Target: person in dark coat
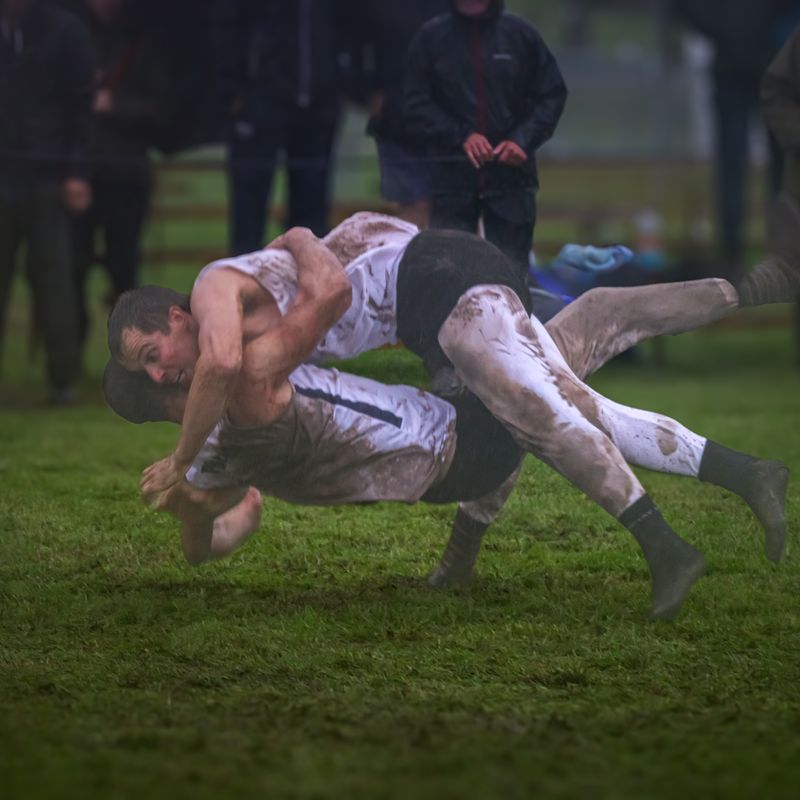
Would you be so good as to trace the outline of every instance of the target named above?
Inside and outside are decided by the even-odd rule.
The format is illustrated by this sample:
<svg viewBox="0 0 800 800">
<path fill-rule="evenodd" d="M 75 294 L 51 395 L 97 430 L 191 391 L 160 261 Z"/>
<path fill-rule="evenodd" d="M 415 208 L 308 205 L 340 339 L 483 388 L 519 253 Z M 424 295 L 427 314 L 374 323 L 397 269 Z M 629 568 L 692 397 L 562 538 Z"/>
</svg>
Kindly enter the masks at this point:
<svg viewBox="0 0 800 800">
<path fill-rule="evenodd" d="M 340 32 L 347 18 L 336 0 L 287 0 L 281 3 L 252 0 L 217 0 L 213 13 L 217 60 L 217 100 L 229 119 L 227 138 L 230 199 L 231 251 L 236 254 L 252 251 L 263 246 L 267 210 L 279 155 L 287 160 L 289 197 L 287 226 L 310 227 L 318 236 L 327 232 L 333 144 L 340 113 Z"/>
<path fill-rule="evenodd" d="M 481 216 L 486 238 L 500 248 L 526 275 L 536 216 L 537 169 L 536 150 L 553 135 L 566 101 L 567 89 L 554 57 L 537 31 L 530 24 L 504 11 L 502 0 L 452 0 L 450 11 L 427 22 L 413 38 L 407 55 L 404 111 L 407 130 L 421 142 L 434 160 L 431 226 L 476 231 Z"/>
<path fill-rule="evenodd" d="M 769 249 L 783 256 L 800 270 L 800 27 L 798 27 L 768 67 L 764 75 L 761 86 L 761 108 L 770 129 L 784 150 L 785 165 L 781 189 L 769 219 Z"/>
<path fill-rule="evenodd" d="M 88 207 L 91 197 L 85 158 L 89 134 L 93 69 L 91 44 L 85 28 L 75 16 L 38 0 L 2 0 L 0 7 L 0 169 L 0 337 L 3 331 L 17 253 L 23 242 L 27 247 L 26 273 L 32 290 L 35 320 L 42 333 L 47 362 L 47 376 L 53 404 L 67 404 L 75 401 L 74 384 L 79 371 L 78 338 L 71 261 L 69 214 L 81 213 Z"/>
<path fill-rule="evenodd" d="M 745 201 L 749 156 L 750 126 L 752 120 L 759 119 L 759 87 L 764 71 L 790 31 L 785 28 L 789 20 L 797 17 L 797 0 L 673 0 L 673 8 L 678 19 L 688 24 L 710 41 L 714 49 L 711 73 L 713 85 L 713 113 L 715 125 L 715 175 L 719 238 L 720 277 L 736 277 L 744 259 Z M 781 149 L 774 137 L 769 135 L 769 153 L 768 192 L 773 195 L 779 191 L 782 164 Z"/>
<path fill-rule="evenodd" d="M 423 23 L 448 10 L 448 0 L 408 0 L 400 5 L 394 0 L 372 0 L 364 5 L 360 19 L 365 47 L 371 50 L 372 69 L 366 75 L 366 98 L 369 115 L 367 133 L 375 139 L 380 170 L 381 198 L 391 204 L 396 214 L 422 228 L 428 225 L 431 196 L 430 166 L 423 153 L 408 136 L 403 115 L 404 67 L 408 46 Z"/>
<path fill-rule="evenodd" d="M 80 334 L 83 341 L 88 331 L 88 314 L 85 299 L 85 282 L 91 266 L 97 260 L 96 233 L 103 236 L 103 264 L 110 280 L 110 304 L 123 292 L 137 286 L 140 261 L 140 239 L 148 208 L 152 186 L 152 174 L 149 152 L 159 138 L 160 112 L 165 105 L 166 71 L 145 20 L 135 20 L 131 13 L 131 0 L 85 0 L 86 18 L 95 49 L 96 66 L 90 154 L 93 203 L 89 209 L 75 220 L 75 270 Z"/>
</svg>

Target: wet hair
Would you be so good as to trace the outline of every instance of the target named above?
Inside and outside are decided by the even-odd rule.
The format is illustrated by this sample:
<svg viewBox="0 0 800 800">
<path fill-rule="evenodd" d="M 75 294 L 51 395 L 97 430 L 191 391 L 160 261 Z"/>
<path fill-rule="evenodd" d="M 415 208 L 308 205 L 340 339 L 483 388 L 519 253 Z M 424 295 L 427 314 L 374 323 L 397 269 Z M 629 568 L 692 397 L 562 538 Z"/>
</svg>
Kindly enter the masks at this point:
<svg viewBox="0 0 800 800">
<path fill-rule="evenodd" d="M 134 328 L 146 334 L 158 331 L 164 334 L 169 334 L 169 309 L 173 306 L 178 306 L 189 314 L 190 310 L 190 299 L 188 294 L 178 292 L 166 287 L 147 285 L 121 293 L 108 318 L 108 345 L 113 358 L 121 358 L 123 332 L 129 328 Z"/>
<path fill-rule="evenodd" d="M 112 358 L 106 365 L 103 376 L 102 387 L 107 404 L 117 414 L 128 421 L 137 424 L 148 422 L 168 421 L 167 400 L 172 396 L 176 396 L 183 391 L 180 387 L 158 384 L 150 380 L 145 373 L 128 371 Z"/>
</svg>

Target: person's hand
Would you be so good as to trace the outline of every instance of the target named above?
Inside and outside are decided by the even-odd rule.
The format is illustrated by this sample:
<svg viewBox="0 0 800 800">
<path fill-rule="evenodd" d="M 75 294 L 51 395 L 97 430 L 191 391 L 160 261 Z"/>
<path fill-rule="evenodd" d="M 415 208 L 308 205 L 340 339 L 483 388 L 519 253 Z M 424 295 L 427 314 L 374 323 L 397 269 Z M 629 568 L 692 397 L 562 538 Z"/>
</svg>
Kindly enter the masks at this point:
<svg viewBox="0 0 800 800">
<path fill-rule="evenodd" d="M 299 244 L 310 239 L 316 241 L 317 237 L 309 228 L 301 227 L 293 227 L 277 237 L 268 244 L 266 248 L 278 248 L 291 250 Z"/>
<path fill-rule="evenodd" d="M 379 118 L 383 111 L 385 99 L 385 94 L 382 92 L 374 92 L 369 95 L 367 103 L 367 111 L 369 116 L 373 118 Z"/>
<path fill-rule="evenodd" d="M 474 168 L 478 169 L 485 164 L 494 160 L 494 152 L 488 140 L 482 134 L 476 133 L 471 133 L 461 146 Z"/>
<path fill-rule="evenodd" d="M 524 150 L 511 140 L 506 140 L 498 144 L 493 153 L 499 163 L 514 167 L 519 166 L 527 161 L 528 157 Z"/>
<path fill-rule="evenodd" d="M 177 462 L 174 453 L 156 462 L 143 471 L 140 482 L 140 490 L 145 503 L 157 508 L 163 507 L 167 499 L 160 496 L 181 481 L 188 467 Z"/>
<path fill-rule="evenodd" d="M 82 214 L 91 206 L 92 196 L 91 188 L 87 180 L 77 178 L 69 178 L 64 183 L 62 187 L 62 197 L 65 207 L 71 214 L 78 215 Z"/>
<path fill-rule="evenodd" d="M 96 91 L 93 104 L 93 111 L 96 113 L 108 113 L 112 111 L 114 104 L 113 92 L 107 88 L 101 88 Z"/>
</svg>

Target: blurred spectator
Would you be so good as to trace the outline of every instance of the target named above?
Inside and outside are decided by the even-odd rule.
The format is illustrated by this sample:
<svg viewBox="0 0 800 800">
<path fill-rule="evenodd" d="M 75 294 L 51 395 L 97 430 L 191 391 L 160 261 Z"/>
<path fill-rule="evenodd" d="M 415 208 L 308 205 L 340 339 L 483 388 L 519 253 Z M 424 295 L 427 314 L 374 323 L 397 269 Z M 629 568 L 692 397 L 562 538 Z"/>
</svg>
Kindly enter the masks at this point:
<svg viewBox="0 0 800 800">
<path fill-rule="evenodd" d="M 426 145 L 428 153 L 436 160 L 432 167 L 433 183 L 431 226 L 476 231 L 482 217 L 485 236 L 511 258 L 526 275 L 536 216 L 536 192 L 538 185 L 535 151 L 552 135 L 565 105 L 567 90 L 556 61 L 536 30 L 522 19 L 503 12 L 503 0 L 451 0 L 451 11 L 426 23 L 412 41 L 407 55 L 404 111 L 409 132 Z"/>
<path fill-rule="evenodd" d="M 394 205 L 397 215 L 423 228 L 428 226 L 431 193 L 429 164 L 407 135 L 403 114 L 404 64 L 409 43 L 422 24 L 434 16 L 447 11 L 447 0 L 408 0 L 401 4 L 393 0 L 373 0 L 364 4 L 362 24 L 367 45 L 370 49 L 372 70 L 368 70 L 367 101 L 369 116 L 367 132 L 375 138 L 380 169 L 382 199 Z"/>
<path fill-rule="evenodd" d="M 759 85 L 766 66 L 782 43 L 787 18 L 796 14 L 797 0 L 672 0 L 678 17 L 709 39 L 714 47 L 712 74 L 714 86 L 713 106 L 716 142 L 716 193 L 719 224 L 721 269 L 720 276 L 735 279 L 742 265 L 743 258 L 745 191 L 749 160 L 749 137 L 751 120 L 758 115 Z M 779 188 L 782 161 L 780 148 L 770 134 L 769 139 L 770 162 L 768 192 L 773 195 Z"/>
<path fill-rule="evenodd" d="M 0 7 L 0 237 L 0 337 L 3 333 L 17 251 L 23 242 L 28 250 L 26 272 L 33 296 L 35 318 L 43 334 L 52 403 L 69 404 L 76 399 L 73 385 L 79 370 L 77 322 L 71 264 L 68 213 L 82 213 L 92 199 L 84 159 L 90 121 L 93 67 L 90 42 L 84 26 L 72 15 L 38 0 L 2 0 Z"/>
<path fill-rule="evenodd" d="M 97 261 L 96 242 L 98 232 L 103 238 L 102 262 L 110 280 L 110 305 L 124 291 L 136 287 L 140 261 L 140 238 L 151 196 L 152 176 L 148 151 L 159 138 L 159 115 L 165 92 L 165 71 L 143 20 L 136 20 L 131 12 L 132 0 L 85 0 L 88 27 L 95 47 L 96 65 L 90 157 L 93 202 L 89 209 L 75 220 L 75 269 L 80 334 L 83 341 L 88 329 L 88 315 L 85 297 L 85 283 L 91 265 Z"/>
<path fill-rule="evenodd" d="M 770 129 L 782 147 L 785 155 L 785 169 L 780 193 L 770 216 L 768 227 L 770 250 L 784 256 L 793 264 L 800 266 L 800 27 L 790 38 L 766 70 L 761 87 L 761 101 L 763 113 Z"/>
<path fill-rule="evenodd" d="M 256 0 L 218 0 L 214 8 L 219 100 L 230 121 L 227 135 L 230 200 L 231 250 L 237 255 L 263 246 L 266 217 L 279 153 L 286 156 L 288 172 L 288 227 L 305 226 L 321 236 L 328 228 L 332 150 L 340 113 L 339 78 L 342 27 L 347 25 L 346 3 L 334 0 L 286 0 L 282 2 L 260 2 Z"/>
</svg>

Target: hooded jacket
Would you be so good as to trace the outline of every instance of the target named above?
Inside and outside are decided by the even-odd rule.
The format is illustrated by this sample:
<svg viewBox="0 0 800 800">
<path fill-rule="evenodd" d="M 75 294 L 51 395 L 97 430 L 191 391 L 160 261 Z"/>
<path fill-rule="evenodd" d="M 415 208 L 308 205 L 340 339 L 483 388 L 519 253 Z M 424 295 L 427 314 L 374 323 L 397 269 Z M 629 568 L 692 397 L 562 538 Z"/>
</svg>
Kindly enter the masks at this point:
<svg viewBox="0 0 800 800">
<path fill-rule="evenodd" d="M 434 181 L 435 191 L 502 193 L 514 188 L 536 188 L 538 184 L 535 154 L 538 148 L 552 136 L 566 102 L 567 89 L 555 59 L 537 31 L 525 21 L 504 11 L 502 0 L 492 0 L 486 14 L 478 19 L 463 17 L 451 3 L 451 11 L 427 22 L 412 40 L 407 54 L 404 112 L 408 132 L 435 158 Z M 493 164 L 476 171 L 463 155 L 462 144 L 472 132 L 482 133 L 494 147 L 504 140 L 512 140 L 526 152 L 528 159 L 521 168 Z"/>
<path fill-rule="evenodd" d="M 35 0 L 22 18 L 7 14 L 4 2 L 0 9 L 0 176 L 21 175 L 60 180 L 70 177 L 86 177 L 85 155 L 89 136 L 93 87 L 93 67 L 92 48 L 87 32 L 78 19 L 69 13 Z"/>
</svg>

